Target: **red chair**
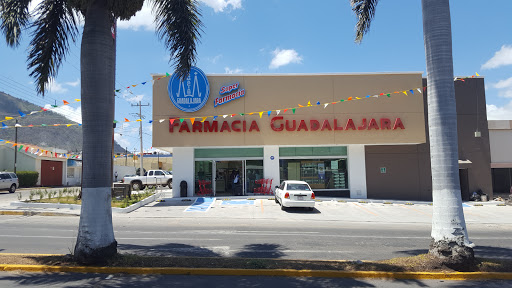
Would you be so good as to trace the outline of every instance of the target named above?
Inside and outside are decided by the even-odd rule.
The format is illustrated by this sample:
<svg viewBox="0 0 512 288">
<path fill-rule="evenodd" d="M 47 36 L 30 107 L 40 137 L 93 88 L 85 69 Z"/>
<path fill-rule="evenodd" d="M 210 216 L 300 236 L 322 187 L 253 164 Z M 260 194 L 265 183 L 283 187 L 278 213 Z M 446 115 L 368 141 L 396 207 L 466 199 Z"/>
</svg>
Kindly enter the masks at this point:
<svg viewBox="0 0 512 288">
<path fill-rule="evenodd" d="M 211 194 L 211 189 L 207 188 L 206 187 L 207 184 L 211 184 L 211 181 L 202 180 L 198 180 L 199 186 L 199 191 L 195 194 L 198 196 L 205 196 L 209 194 Z"/>
<path fill-rule="evenodd" d="M 272 187 L 272 183 L 273 179 L 269 179 L 268 184 L 268 186 L 266 188 L 265 194 L 272 195 L 273 193 Z"/>
<path fill-rule="evenodd" d="M 263 186 L 264 182 L 262 182 L 266 179 L 257 179 L 256 181 L 255 179 L 255 184 L 260 185 L 262 185 L 258 187 L 254 187 L 254 193 L 262 193 L 263 191 Z"/>
<path fill-rule="evenodd" d="M 207 188 L 206 185 L 210 185 L 211 185 L 211 182 L 212 181 L 208 181 L 204 180 L 203 183 L 203 189 L 205 193 L 205 194 L 210 195 L 212 194 L 212 190 L 211 186 L 209 187 L 211 188 Z"/>
</svg>

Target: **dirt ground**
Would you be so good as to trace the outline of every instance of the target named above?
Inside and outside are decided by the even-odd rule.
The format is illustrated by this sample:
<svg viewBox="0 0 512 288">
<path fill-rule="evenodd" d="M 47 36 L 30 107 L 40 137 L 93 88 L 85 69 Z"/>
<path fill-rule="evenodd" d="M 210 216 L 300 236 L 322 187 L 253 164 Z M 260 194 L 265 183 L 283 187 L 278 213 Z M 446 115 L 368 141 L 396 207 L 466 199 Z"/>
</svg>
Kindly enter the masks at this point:
<svg viewBox="0 0 512 288">
<path fill-rule="evenodd" d="M 439 260 L 427 254 L 410 257 L 396 258 L 379 261 L 317 261 L 247 258 L 213 258 L 191 257 L 157 257 L 141 256 L 130 254 L 120 254 L 99 266 L 118 267 L 171 267 L 194 268 L 224 268 L 247 269 L 281 269 L 314 270 L 359 271 L 413 272 L 451 272 L 460 271 L 442 265 Z M 0 264 L 44 265 L 59 266 L 85 266 L 74 261 L 72 255 L 45 256 L 23 255 L 0 255 Z M 476 259 L 475 263 L 464 269 L 465 272 L 512 272 L 512 260 L 506 260 Z"/>
</svg>

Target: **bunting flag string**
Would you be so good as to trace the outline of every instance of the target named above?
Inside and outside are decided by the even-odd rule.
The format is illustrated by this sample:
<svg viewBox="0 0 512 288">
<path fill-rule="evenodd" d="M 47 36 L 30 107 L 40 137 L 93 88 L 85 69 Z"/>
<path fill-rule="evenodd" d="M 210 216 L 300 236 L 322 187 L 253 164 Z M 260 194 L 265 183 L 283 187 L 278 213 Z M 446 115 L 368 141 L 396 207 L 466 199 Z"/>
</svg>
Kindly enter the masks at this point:
<svg viewBox="0 0 512 288">
<path fill-rule="evenodd" d="M 63 105 L 57 106 L 59 105 L 54 105 L 46 104 L 51 106 L 51 108 L 49 108 L 41 107 L 41 110 L 35 111 L 30 112 L 29 115 L 31 115 L 42 112 L 51 111 L 56 109 L 70 104 L 71 103 L 65 100 L 61 100 L 63 101 Z M 18 112 L 20 116 L 14 117 L 10 116 L 6 116 L 4 119 L 0 119 L 0 122 L 4 123 L 2 122 L 18 119 L 23 118 L 27 116 L 28 115 L 22 112 L 23 111 L 18 110 Z M 72 102 L 74 103 L 81 102 L 81 99 L 75 99 L 76 100 Z"/>
<path fill-rule="evenodd" d="M 0 139 L 0 146 L 9 145 L 13 148 L 15 147 L 19 147 L 17 152 L 21 152 L 23 151 L 28 154 L 28 153 L 40 156 L 43 156 L 52 158 L 56 158 L 75 159 L 79 160 L 81 159 L 81 155 L 80 154 L 70 153 L 55 153 L 51 151 L 42 149 L 36 146 L 27 144 L 17 143 L 10 141 L 2 139 Z"/>
<path fill-rule="evenodd" d="M 75 126 L 82 126 L 82 124 L 78 123 L 57 124 L 48 124 L 32 125 L 34 124 L 26 125 L 16 124 L 13 126 L 9 126 L 2 122 L 2 126 L 0 129 L 17 128 L 24 128 L 43 127 L 57 127 L 64 126 L 68 127 Z"/>
<path fill-rule="evenodd" d="M 144 85 L 149 81 L 145 81 L 135 84 L 129 85 L 123 88 L 121 88 L 115 89 L 115 93 L 119 93 L 123 90 L 127 90 L 135 87 L 139 85 Z M 170 77 L 171 75 L 168 73 L 167 72 L 165 76 L 162 76 L 156 79 L 152 79 L 151 82 L 153 85 L 155 82 L 156 81 L 161 80 L 161 79 Z"/>
<path fill-rule="evenodd" d="M 298 104 L 298 107 L 293 107 L 270 110 L 251 112 L 245 113 L 227 114 L 212 116 L 181 117 L 174 117 L 168 118 L 171 125 L 177 120 L 179 120 L 181 124 L 184 120 L 188 119 L 191 121 L 192 125 L 196 119 L 201 119 L 201 123 L 202 122 L 209 118 L 213 118 L 214 121 L 219 117 L 226 118 L 229 116 L 233 117 L 237 115 L 243 116 L 244 115 L 258 115 L 260 119 L 265 113 L 269 118 L 275 111 L 276 115 L 283 114 L 290 110 L 295 114 L 297 109 L 313 107 L 321 107 L 322 103 L 324 109 L 329 105 L 332 104 L 332 105 L 337 104 L 344 102 L 362 100 L 370 98 L 377 98 L 381 96 L 391 97 L 391 94 L 395 94 L 402 93 L 408 96 L 410 95 L 407 93 L 414 94 L 415 90 L 422 94 L 422 88 L 415 88 L 401 91 L 397 91 L 377 94 L 373 95 L 368 95 L 364 97 L 349 97 L 346 99 L 340 99 L 339 101 L 333 102 L 321 103 L 320 101 L 315 102 L 316 105 L 311 104 L 311 101 L 304 105 Z M 159 119 L 158 121 L 161 123 L 167 119 Z M 131 122 L 125 118 L 126 122 Z"/>
</svg>

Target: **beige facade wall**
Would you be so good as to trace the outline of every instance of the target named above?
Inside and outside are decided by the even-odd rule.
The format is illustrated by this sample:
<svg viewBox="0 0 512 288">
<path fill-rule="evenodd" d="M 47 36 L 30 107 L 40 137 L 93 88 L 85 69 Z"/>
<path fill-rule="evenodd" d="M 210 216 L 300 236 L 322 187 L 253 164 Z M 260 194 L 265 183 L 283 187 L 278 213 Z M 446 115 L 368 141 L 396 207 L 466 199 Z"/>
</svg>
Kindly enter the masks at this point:
<svg viewBox="0 0 512 288">
<path fill-rule="evenodd" d="M 489 129 L 491 152 L 491 168 L 512 168 L 512 153 L 510 148 L 512 141 L 512 121 L 508 120 L 489 120 Z"/>
<path fill-rule="evenodd" d="M 425 130 L 423 98 L 415 89 L 422 87 L 421 73 L 397 73 L 395 74 L 312 75 L 209 75 L 210 94 L 207 104 L 201 109 L 193 113 L 182 112 L 171 103 L 167 88 L 169 77 L 154 82 L 153 89 L 153 146 L 161 148 L 170 147 L 258 146 L 265 145 L 332 145 L 355 144 L 402 144 L 425 143 Z M 194 132 L 190 119 L 185 119 L 186 124 L 175 125 L 171 134 L 168 121 L 161 122 L 157 120 L 178 117 L 188 118 L 195 117 L 198 123 L 202 117 L 210 116 L 206 121 L 212 122 L 214 115 L 236 114 L 236 117 L 217 118 L 219 132 Z M 214 108 L 215 98 L 220 97 L 219 92 L 220 87 L 236 83 L 240 83 L 240 89 L 245 89 L 245 96 Z M 271 127 L 271 119 L 277 115 L 274 110 L 269 118 L 266 111 L 280 109 L 283 119 L 273 125 L 277 127 L 289 120 L 290 127 L 294 119 L 298 128 L 300 120 L 304 120 L 309 131 L 274 131 Z M 405 129 L 372 129 L 357 130 L 364 118 L 369 122 L 374 118 L 380 128 L 382 118 L 390 119 L 392 128 L 397 118 L 401 120 Z M 243 130 L 243 121 L 246 121 L 246 132 L 220 132 L 221 126 L 225 120 L 231 128 L 234 121 L 242 121 L 234 126 Z M 311 131 L 311 120 L 318 120 L 321 128 L 326 119 L 331 129 Z M 338 126 L 345 127 L 349 118 L 353 120 L 356 130 L 333 130 L 335 118 Z M 314 107 L 296 109 L 295 115 L 290 109 L 284 114 L 282 109 L 307 105 L 309 100 Z M 325 109 L 323 104 L 350 98 L 355 100 L 334 104 L 329 104 Z M 407 95 L 392 92 L 414 89 L 416 93 Z M 391 93 L 391 97 L 382 96 L 366 98 L 365 95 L 374 95 L 382 93 Z M 248 131 L 253 121 L 257 123 L 259 131 Z M 192 132 L 179 131 L 181 125 L 186 125 Z M 258 114 L 248 115 L 248 113 L 265 111 L 261 119 Z M 322 104 L 317 106 L 317 100 Z M 363 98 L 356 101 L 356 97 Z"/>
</svg>

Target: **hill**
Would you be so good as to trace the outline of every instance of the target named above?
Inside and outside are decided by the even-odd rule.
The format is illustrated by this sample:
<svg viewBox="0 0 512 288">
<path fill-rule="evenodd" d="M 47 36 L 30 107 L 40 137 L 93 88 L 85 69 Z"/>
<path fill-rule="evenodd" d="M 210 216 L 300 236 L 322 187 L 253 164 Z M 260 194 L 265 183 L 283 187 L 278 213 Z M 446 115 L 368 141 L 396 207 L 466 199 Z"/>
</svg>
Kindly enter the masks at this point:
<svg viewBox="0 0 512 288">
<path fill-rule="evenodd" d="M 63 127 L 48 126 L 45 127 L 18 128 L 18 143 L 23 143 L 35 145 L 42 147 L 53 147 L 66 150 L 70 152 L 77 152 L 82 151 L 82 139 L 83 141 L 82 127 L 78 126 Z M 55 124 L 71 124 L 75 122 L 57 113 L 50 111 L 28 115 L 33 111 L 40 111 L 41 107 L 24 100 L 16 98 L 0 91 L 0 119 L 5 119 L 5 116 L 13 116 L 18 115 L 18 110 L 26 114 L 26 117 L 18 118 L 18 123 L 24 126 L 28 125 Z M 9 128 L 7 129 L 0 129 L 0 139 L 14 141 L 15 137 L 15 128 Z M 114 148 L 115 153 L 124 153 L 125 150 L 115 141 Z M 13 126 L 15 120 L 3 122 L 9 126 Z"/>
</svg>

